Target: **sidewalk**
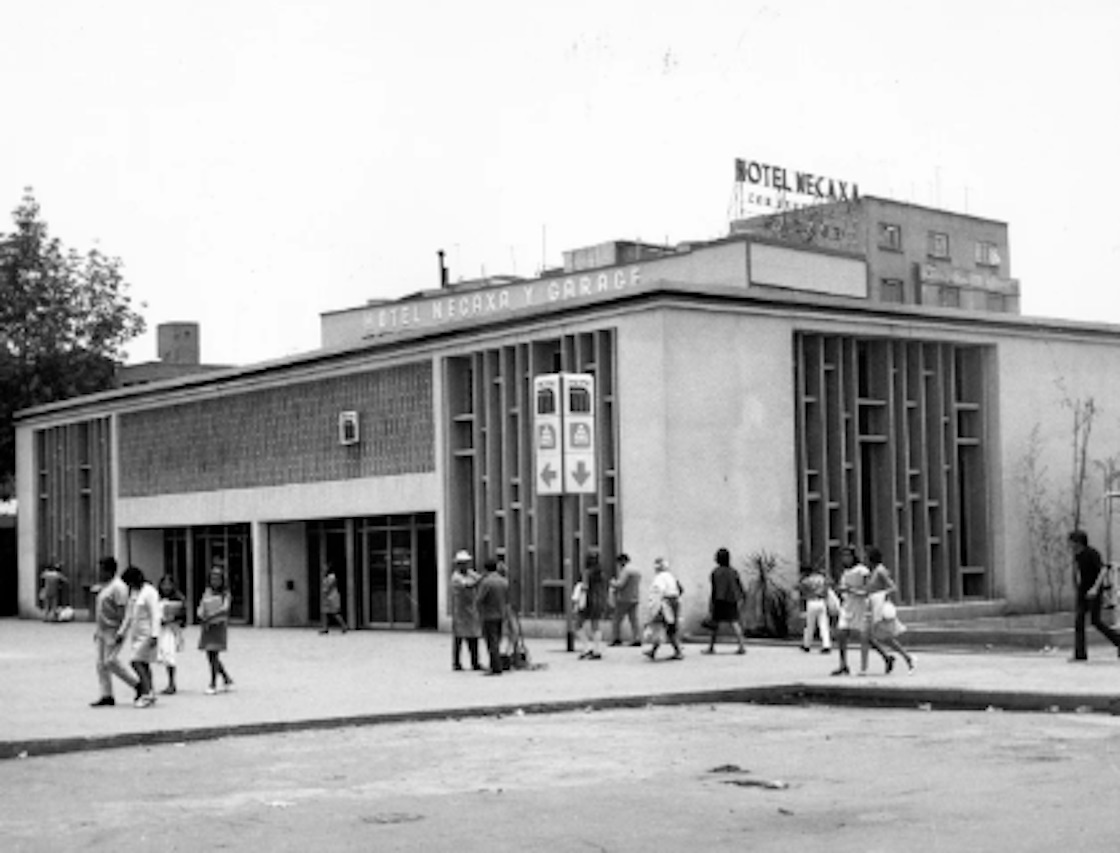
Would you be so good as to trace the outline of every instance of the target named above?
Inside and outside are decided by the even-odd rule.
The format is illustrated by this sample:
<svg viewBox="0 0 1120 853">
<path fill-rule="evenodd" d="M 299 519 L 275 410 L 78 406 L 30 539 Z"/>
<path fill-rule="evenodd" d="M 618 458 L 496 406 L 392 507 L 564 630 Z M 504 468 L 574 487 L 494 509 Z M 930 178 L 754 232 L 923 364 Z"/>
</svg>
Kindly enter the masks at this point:
<svg viewBox="0 0 1120 853">
<path fill-rule="evenodd" d="M 700 655 L 701 645 L 686 645 L 686 660 L 649 662 L 635 647 L 606 648 L 603 661 L 579 661 L 561 639 L 527 639 L 532 662 L 544 668 L 507 673 L 496 679 L 450 669 L 450 636 L 423 632 L 357 631 L 320 636 L 312 629 L 231 628 L 230 651 L 222 657 L 237 685 L 231 694 L 204 695 L 209 676 L 204 654 L 195 650 L 197 628 L 189 628 L 178 674 L 179 692 L 144 710 L 131 707 L 131 691 L 119 684 L 115 708 L 89 708 L 98 693 L 91 623 L 49 624 L 4 618 L 0 622 L 0 758 L 140 744 L 178 742 L 231 735 L 488 714 L 531 713 L 582 708 L 721 701 L 784 702 L 1023 710 L 1090 710 L 1120 715 L 1120 661 L 1111 646 L 1092 645 L 1088 664 L 1067 664 L 1068 651 L 992 651 L 916 647 L 917 671 L 910 676 L 900 660 L 893 675 L 882 676 L 882 663 L 873 656 L 871 677 L 830 677 L 837 655 L 805 654 L 794 644 L 752 643 L 746 656 L 736 656 L 731 645 L 720 645 L 716 656 Z M 154 666 L 157 690 L 166 684 L 163 666 Z"/>
</svg>

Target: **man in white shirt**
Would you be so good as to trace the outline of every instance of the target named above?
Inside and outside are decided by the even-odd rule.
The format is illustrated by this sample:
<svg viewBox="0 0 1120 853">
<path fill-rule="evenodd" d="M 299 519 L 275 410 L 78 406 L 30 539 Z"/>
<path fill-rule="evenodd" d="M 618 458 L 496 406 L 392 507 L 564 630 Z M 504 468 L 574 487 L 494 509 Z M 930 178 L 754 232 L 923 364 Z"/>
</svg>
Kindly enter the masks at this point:
<svg viewBox="0 0 1120 853">
<path fill-rule="evenodd" d="M 91 703 L 92 707 L 111 706 L 115 704 L 112 687 L 111 675 L 115 675 L 134 690 L 138 688 L 139 680 L 123 666 L 118 658 L 121 647 L 118 633 L 125 619 L 129 601 L 129 588 L 117 575 L 117 561 L 112 557 L 106 557 L 100 561 L 102 584 L 98 592 L 95 605 L 96 632 L 94 637 L 97 651 L 97 671 L 101 693 L 100 699 Z"/>
</svg>

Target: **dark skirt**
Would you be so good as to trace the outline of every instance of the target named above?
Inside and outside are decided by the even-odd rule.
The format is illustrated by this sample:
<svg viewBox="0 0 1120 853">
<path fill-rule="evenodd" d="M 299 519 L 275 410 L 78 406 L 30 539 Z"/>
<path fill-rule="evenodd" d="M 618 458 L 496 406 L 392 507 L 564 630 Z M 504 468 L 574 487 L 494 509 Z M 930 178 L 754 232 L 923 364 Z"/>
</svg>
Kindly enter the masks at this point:
<svg viewBox="0 0 1120 853">
<path fill-rule="evenodd" d="M 227 647 L 227 624 L 223 622 L 221 623 L 213 623 L 203 626 L 201 631 L 198 648 L 204 651 L 214 651 L 216 652 L 225 651 Z"/>
<path fill-rule="evenodd" d="M 738 602 L 718 600 L 713 603 L 711 617 L 714 622 L 737 622 L 739 618 Z"/>
</svg>

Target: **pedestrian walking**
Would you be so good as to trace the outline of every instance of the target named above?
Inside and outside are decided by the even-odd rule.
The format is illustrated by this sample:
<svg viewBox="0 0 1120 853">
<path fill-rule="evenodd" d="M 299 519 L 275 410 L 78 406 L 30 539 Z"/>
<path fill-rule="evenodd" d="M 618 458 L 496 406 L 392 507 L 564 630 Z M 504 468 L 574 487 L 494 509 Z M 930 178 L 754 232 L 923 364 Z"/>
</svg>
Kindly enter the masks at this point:
<svg viewBox="0 0 1120 853">
<path fill-rule="evenodd" d="M 872 546 L 867 549 L 867 561 L 872 567 L 867 586 L 868 592 L 870 627 L 871 637 L 886 647 L 900 654 L 906 662 L 910 673 L 914 673 L 915 665 L 913 656 L 905 650 L 898 638 L 906 629 L 897 616 L 896 603 L 891 599 L 897 588 L 889 571 L 882 562 L 882 554 L 880 549 Z"/>
<path fill-rule="evenodd" d="M 138 678 L 121 664 L 119 658 L 122 642 L 120 630 L 127 614 L 130 594 L 128 586 L 117 575 L 118 565 L 114 557 L 105 557 L 100 562 L 101 583 L 97 590 L 95 605 L 96 627 L 94 637 L 96 649 L 96 667 L 101 695 L 90 707 L 114 706 L 115 702 L 112 686 L 112 675 L 117 677 L 135 691 L 135 699 L 140 697 Z"/>
<path fill-rule="evenodd" d="M 587 555 L 581 579 L 582 593 L 581 608 L 579 612 L 583 650 L 579 656 L 579 660 L 598 660 L 602 659 L 601 648 L 602 640 L 600 622 L 606 610 L 608 585 L 597 554 L 593 552 Z"/>
<path fill-rule="evenodd" d="M 870 621 L 867 603 L 868 592 L 866 586 L 871 572 L 865 565 L 857 561 L 855 548 L 851 546 L 843 546 L 840 551 L 842 571 L 838 589 L 841 602 L 837 628 L 837 638 L 840 660 L 839 667 L 830 674 L 836 676 L 850 674 L 847 657 L 850 634 L 855 631 L 860 640 L 861 669 L 859 675 L 867 675 L 869 648 L 874 648 L 883 658 L 887 674 L 893 669 L 894 658 L 886 653 L 880 644 L 870 636 Z"/>
<path fill-rule="evenodd" d="M 618 569 L 615 577 L 610 580 L 610 588 L 613 595 L 612 626 L 612 639 L 611 646 L 622 646 L 622 624 L 624 620 L 628 621 L 630 629 L 631 646 L 638 647 L 642 646 L 638 612 L 640 596 L 641 572 L 632 564 L 629 556 L 625 553 L 620 553 L 616 559 Z"/>
<path fill-rule="evenodd" d="M 1099 551 L 1089 545 L 1086 533 L 1081 530 L 1073 530 L 1068 537 L 1074 561 L 1074 580 L 1077 593 L 1077 606 L 1075 622 L 1075 652 L 1070 662 L 1087 661 L 1086 616 L 1090 616 L 1091 624 L 1120 651 L 1120 632 L 1107 625 L 1102 618 L 1102 609 L 1104 601 L 1103 588 L 1107 576 Z"/>
<path fill-rule="evenodd" d="M 175 694 L 177 690 L 176 679 L 177 656 L 184 648 L 184 631 L 186 624 L 185 596 L 178 590 L 173 575 L 165 574 L 159 581 L 158 587 L 161 623 L 157 647 L 157 662 L 165 666 L 167 675 L 167 685 L 160 693 L 166 695 Z"/>
<path fill-rule="evenodd" d="M 479 638 L 483 632 L 477 606 L 477 586 L 481 578 L 473 568 L 473 557 L 467 550 L 459 550 L 454 557 L 454 568 L 451 580 L 452 624 L 453 644 L 453 670 L 460 672 L 463 668 L 460 658 L 462 644 L 465 642 L 468 648 L 472 670 L 480 670 L 479 653 Z"/>
<path fill-rule="evenodd" d="M 204 692 L 208 695 L 214 695 L 219 691 L 218 681 L 219 675 L 222 680 L 221 691 L 226 692 L 233 690 L 234 684 L 220 658 L 221 653 L 227 650 L 228 621 L 231 609 L 231 597 L 226 585 L 225 574 L 221 566 L 215 566 L 209 571 L 208 584 L 200 600 L 196 613 L 201 629 L 198 648 L 206 653 L 210 672 L 209 685 Z"/>
<path fill-rule="evenodd" d="M 61 564 L 53 563 L 44 568 L 40 577 L 41 582 L 40 597 L 43 608 L 43 622 L 54 622 L 59 621 L 62 593 L 63 587 L 69 583 L 68 579 L 61 570 Z"/>
<path fill-rule="evenodd" d="M 804 652 L 810 652 L 815 635 L 819 633 L 821 644 L 821 653 L 831 653 L 831 631 L 828 598 L 831 591 L 828 579 L 823 571 L 813 566 L 802 566 L 798 589 L 805 611 L 805 623 L 801 647 Z"/>
<path fill-rule="evenodd" d="M 138 567 L 130 566 L 122 573 L 122 579 L 131 591 L 128 612 L 119 632 L 122 639 L 127 636 L 131 644 L 131 665 L 137 676 L 139 683 L 137 690 L 139 694 L 133 704 L 139 708 L 147 708 L 155 703 L 151 664 L 156 660 L 161 619 L 158 592 Z"/>
<path fill-rule="evenodd" d="M 654 563 L 654 577 L 649 589 L 647 619 L 647 630 L 651 647 L 643 653 L 651 660 L 655 659 L 659 646 L 666 641 L 672 645 L 674 652 L 671 659 L 678 660 L 683 659 L 683 653 L 679 639 L 679 623 L 680 599 L 683 594 L 683 589 L 675 577 L 671 574 L 668 562 L 663 557 L 657 557 Z"/>
<path fill-rule="evenodd" d="M 503 670 L 500 651 L 503 625 L 506 615 L 508 600 L 509 581 L 497 571 L 497 561 L 488 559 L 484 565 L 485 573 L 478 586 L 477 604 L 479 617 L 482 623 L 482 631 L 487 647 L 490 666 L 485 675 L 501 675 Z"/>
<path fill-rule="evenodd" d="M 727 548 L 719 548 L 715 555 L 716 565 L 709 576 L 711 589 L 707 625 L 710 631 L 710 643 L 704 654 L 714 654 L 720 624 L 730 624 L 737 641 L 737 654 L 744 655 L 746 651 L 740 617 L 741 607 L 746 595 L 739 574 L 730 564 L 730 554 Z"/>
<path fill-rule="evenodd" d="M 341 597 L 337 579 L 329 562 L 325 567 L 321 585 L 321 592 L 320 605 L 322 626 L 319 632 L 321 634 L 329 634 L 331 621 L 337 623 L 341 628 L 343 634 L 347 633 L 348 625 L 341 611 L 342 609 Z"/>
</svg>

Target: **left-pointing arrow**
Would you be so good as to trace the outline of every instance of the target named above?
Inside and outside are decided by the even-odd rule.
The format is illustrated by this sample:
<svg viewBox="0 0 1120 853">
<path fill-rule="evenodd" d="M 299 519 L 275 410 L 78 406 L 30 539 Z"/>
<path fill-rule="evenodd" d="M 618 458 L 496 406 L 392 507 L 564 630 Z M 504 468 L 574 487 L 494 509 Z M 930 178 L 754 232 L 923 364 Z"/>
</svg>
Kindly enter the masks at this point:
<svg viewBox="0 0 1120 853">
<path fill-rule="evenodd" d="M 553 481 L 558 475 L 556 471 L 552 468 L 551 463 L 546 463 L 544 467 L 540 472 L 540 476 L 547 487 L 551 487 Z"/>
</svg>

